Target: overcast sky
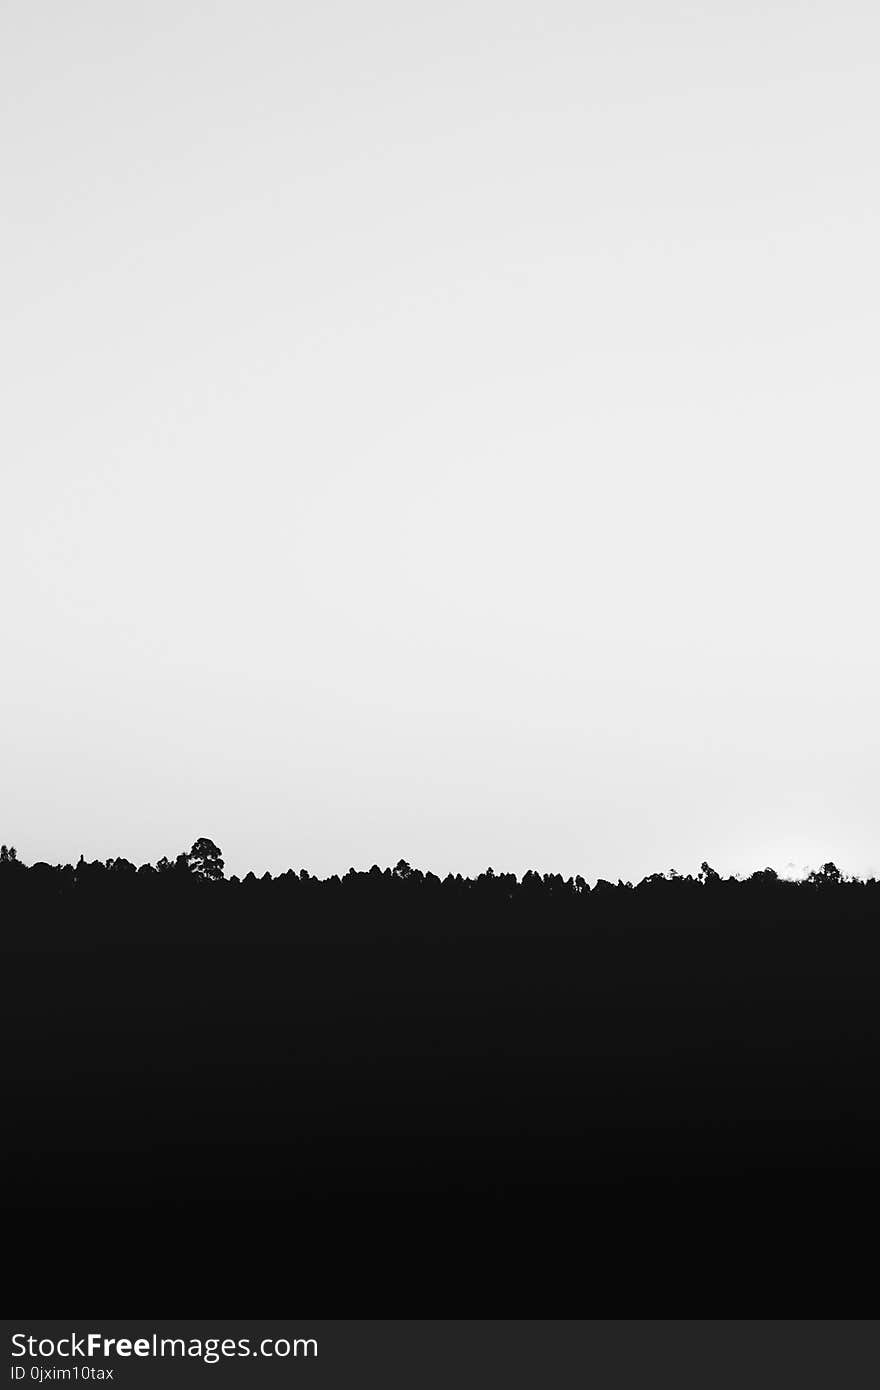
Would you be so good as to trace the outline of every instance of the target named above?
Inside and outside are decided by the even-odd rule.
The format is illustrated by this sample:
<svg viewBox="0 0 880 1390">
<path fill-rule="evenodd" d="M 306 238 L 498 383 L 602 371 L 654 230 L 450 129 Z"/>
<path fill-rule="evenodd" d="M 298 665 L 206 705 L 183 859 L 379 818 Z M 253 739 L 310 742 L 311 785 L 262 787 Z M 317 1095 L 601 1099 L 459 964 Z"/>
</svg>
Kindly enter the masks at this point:
<svg viewBox="0 0 880 1390">
<path fill-rule="evenodd" d="M 221 844 L 230 872 L 305 866 L 319 874 L 405 859 L 438 872 L 541 869 L 617 879 L 709 861 L 725 872 L 835 861 L 847 872 L 880 872 L 880 659 L 877 648 L 880 313 L 880 15 L 868 2 L 457 0 L 214 0 L 4 0 L 0 9 L 0 280 L 2 680 L 0 835 L 28 861 L 173 855 L 204 834 Z"/>
</svg>

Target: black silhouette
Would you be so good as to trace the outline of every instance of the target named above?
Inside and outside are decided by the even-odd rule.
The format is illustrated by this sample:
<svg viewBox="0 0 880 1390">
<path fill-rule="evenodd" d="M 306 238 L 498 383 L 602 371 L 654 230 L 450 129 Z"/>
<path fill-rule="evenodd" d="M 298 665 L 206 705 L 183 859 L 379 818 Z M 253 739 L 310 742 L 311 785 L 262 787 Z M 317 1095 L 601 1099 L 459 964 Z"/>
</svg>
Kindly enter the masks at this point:
<svg viewBox="0 0 880 1390">
<path fill-rule="evenodd" d="M 436 877 L 406 863 L 317 879 L 305 871 L 226 878 L 220 849 L 202 838 L 186 853 L 138 867 L 125 859 L 25 867 L 13 848 L 0 847 L 7 1041 L 4 1048 L 6 1261 L 20 1288 L 75 1288 L 124 1301 L 146 1287 L 182 1298 L 262 1296 L 307 1309 L 330 1297 L 341 1315 L 562 1315 L 628 1310 L 659 1313 L 785 1310 L 856 1313 L 871 1297 L 861 1260 L 873 1251 L 880 1136 L 880 882 L 845 878 L 832 862 L 794 883 L 765 868 L 746 879 L 723 877 L 704 861 L 698 875 L 654 874 L 635 885 L 534 873 Z"/>
</svg>

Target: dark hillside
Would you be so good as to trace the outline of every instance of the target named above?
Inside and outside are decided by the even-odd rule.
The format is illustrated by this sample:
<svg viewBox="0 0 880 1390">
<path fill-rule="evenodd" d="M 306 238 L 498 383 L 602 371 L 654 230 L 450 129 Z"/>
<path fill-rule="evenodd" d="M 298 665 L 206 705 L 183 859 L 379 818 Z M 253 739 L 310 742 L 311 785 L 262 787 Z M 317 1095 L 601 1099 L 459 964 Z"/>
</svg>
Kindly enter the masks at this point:
<svg viewBox="0 0 880 1390">
<path fill-rule="evenodd" d="M 192 854 L 158 871 L 115 862 L 66 868 L 0 863 L 4 956 L 4 1090 L 7 1100 L 5 1223 L 23 1288 L 32 1276 L 120 1299 L 143 1286 L 167 1291 L 168 1307 L 219 1308 L 252 1294 L 308 1310 L 330 1295 L 352 1315 L 575 1315 L 611 1311 L 623 1286 L 633 1310 L 662 1314 L 674 1309 L 754 1313 L 790 1294 L 801 1310 L 858 1312 L 869 1301 L 860 1259 L 875 1244 L 880 1044 L 880 884 L 843 881 L 831 865 L 800 884 L 756 874 L 750 881 L 654 877 L 635 887 L 529 875 L 440 880 L 404 866 L 320 881 L 303 875 L 225 880 Z"/>
</svg>

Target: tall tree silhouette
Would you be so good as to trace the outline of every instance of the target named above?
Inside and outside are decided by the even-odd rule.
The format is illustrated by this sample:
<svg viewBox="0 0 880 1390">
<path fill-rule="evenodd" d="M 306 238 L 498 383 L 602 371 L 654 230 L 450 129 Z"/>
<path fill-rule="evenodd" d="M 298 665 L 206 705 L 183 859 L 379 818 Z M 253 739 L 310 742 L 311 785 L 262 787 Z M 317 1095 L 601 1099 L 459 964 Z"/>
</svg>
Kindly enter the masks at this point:
<svg viewBox="0 0 880 1390">
<path fill-rule="evenodd" d="M 224 875 L 224 862 L 220 848 L 210 839 L 202 837 L 195 841 L 186 858 L 188 868 L 196 877 L 207 880 L 216 881 L 222 880 Z"/>
</svg>

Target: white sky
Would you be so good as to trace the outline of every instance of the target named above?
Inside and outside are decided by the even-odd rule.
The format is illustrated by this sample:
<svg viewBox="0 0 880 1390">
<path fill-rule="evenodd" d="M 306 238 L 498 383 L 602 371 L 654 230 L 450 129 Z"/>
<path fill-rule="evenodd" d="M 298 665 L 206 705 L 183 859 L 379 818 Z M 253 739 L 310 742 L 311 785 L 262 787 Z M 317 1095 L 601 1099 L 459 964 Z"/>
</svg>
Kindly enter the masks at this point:
<svg viewBox="0 0 880 1390">
<path fill-rule="evenodd" d="M 303 1 L 4 0 L 0 12 L 0 574 L 3 608 L 0 835 L 29 860 L 174 854 L 205 834 L 222 845 L 230 872 L 305 866 L 320 874 L 406 859 L 439 872 L 537 868 L 613 878 L 711 861 L 724 871 L 836 861 L 848 872 L 880 871 L 880 661 L 876 647 L 880 317 L 880 13 L 868 3 L 646 3 Z"/>
</svg>

